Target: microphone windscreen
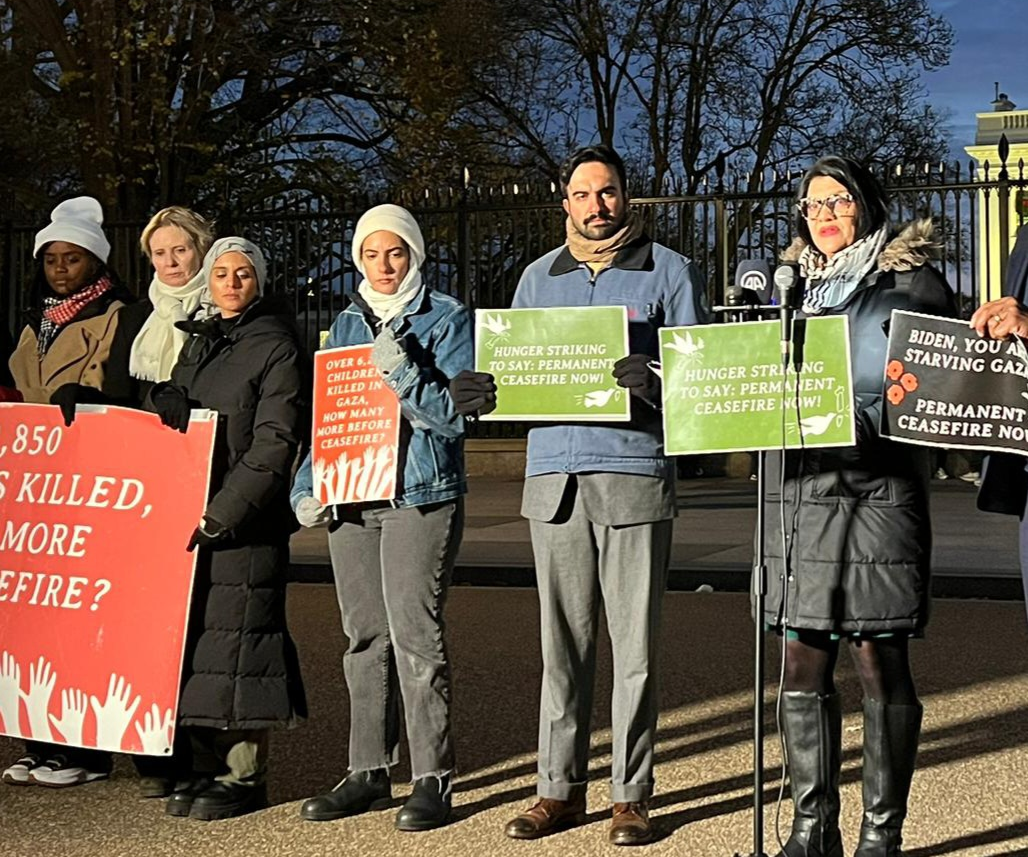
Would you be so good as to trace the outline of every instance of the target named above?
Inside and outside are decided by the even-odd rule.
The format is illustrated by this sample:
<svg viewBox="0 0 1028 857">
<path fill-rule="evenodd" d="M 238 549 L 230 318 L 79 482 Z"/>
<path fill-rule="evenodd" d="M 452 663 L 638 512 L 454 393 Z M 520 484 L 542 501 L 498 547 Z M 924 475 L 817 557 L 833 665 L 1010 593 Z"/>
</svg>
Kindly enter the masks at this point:
<svg viewBox="0 0 1028 857">
<path fill-rule="evenodd" d="M 759 302 L 766 305 L 770 303 L 772 292 L 772 267 L 769 261 L 762 259 L 745 259 L 740 261 L 736 269 L 735 284 L 739 288 L 751 291 L 756 295 Z"/>
<path fill-rule="evenodd" d="M 802 296 L 802 292 L 799 268 L 797 263 L 792 262 L 780 264 L 775 268 L 773 277 L 774 285 L 774 295 L 777 303 L 784 306 L 798 307 Z"/>
</svg>

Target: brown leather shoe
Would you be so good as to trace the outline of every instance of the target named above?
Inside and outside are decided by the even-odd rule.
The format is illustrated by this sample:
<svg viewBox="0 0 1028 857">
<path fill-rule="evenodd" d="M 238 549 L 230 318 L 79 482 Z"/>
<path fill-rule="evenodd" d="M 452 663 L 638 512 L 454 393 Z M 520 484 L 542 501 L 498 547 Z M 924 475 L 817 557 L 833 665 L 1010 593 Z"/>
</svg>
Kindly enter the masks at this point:
<svg viewBox="0 0 1028 857">
<path fill-rule="evenodd" d="M 612 821 L 609 834 L 609 841 L 615 845 L 639 845 L 651 842 L 653 838 L 653 830 L 649 818 L 647 801 L 620 803 L 614 803 Z"/>
<path fill-rule="evenodd" d="M 514 818 L 506 825 L 505 832 L 508 837 L 516 839 L 536 839 L 564 829 L 583 824 L 586 820 L 585 811 L 585 796 L 567 801 L 548 798 L 542 798 L 531 808 Z"/>
</svg>

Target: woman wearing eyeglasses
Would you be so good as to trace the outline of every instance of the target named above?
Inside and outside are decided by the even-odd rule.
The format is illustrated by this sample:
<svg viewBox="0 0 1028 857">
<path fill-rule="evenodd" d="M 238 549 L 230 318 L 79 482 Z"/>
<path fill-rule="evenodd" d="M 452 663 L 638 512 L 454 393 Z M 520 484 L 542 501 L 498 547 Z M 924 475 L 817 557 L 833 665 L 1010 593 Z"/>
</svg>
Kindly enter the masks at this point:
<svg viewBox="0 0 1028 857">
<path fill-rule="evenodd" d="M 900 855 L 901 835 L 923 713 L 909 668 L 909 639 L 920 635 L 927 619 L 931 541 L 928 494 L 932 458 L 928 448 L 899 444 L 879 436 L 888 323 L 893 308 L 946 316 L 955 316 L 954 295 L 942 275 L 928 264 L 937 249 L 930 219 L 916 221 L 894 235 L 888 222 L 888 202 L 880 184 L 865 166 L 848 158 L 829 156 L 816 162 L 804 176 L 797 193 L 796 239 L 782 257 L 798 263 L 806 288 L 800 317 L 846 315 L 849 319 L 857 439 L 854 447 L 789 452 L 785 459 L 784 526 L 776 472 L 769 474 L 768 592 L 764 620 L 783 640 L 785 661 L 781 713 L 795 814 L 791 834 L 779 857 L 843 857 L 839 820 L 841 708 L 833 676 L 841 641 L 845 641 L 863 688 L 863 815 L 856 857 Z M 783 563 L 782 532 L 787 536 L 788 558 Z M 783 466 L 780 458 L 770 459 L 769 472 Z"/>
</svg>

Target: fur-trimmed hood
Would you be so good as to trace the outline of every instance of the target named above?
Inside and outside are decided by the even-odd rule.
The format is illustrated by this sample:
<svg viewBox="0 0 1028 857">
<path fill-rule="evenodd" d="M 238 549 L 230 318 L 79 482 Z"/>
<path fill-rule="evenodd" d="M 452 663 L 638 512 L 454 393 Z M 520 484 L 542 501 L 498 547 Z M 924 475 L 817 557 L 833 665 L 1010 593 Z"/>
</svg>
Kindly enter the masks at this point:
<svg viewBox="0 0 1028 857">
<path fill-rule="evenodd" d="M 912 221 L 885 245 L 878 257 L 877 270 L 882 272 L 893 271 L 901 272 L 920 267 L 938 258 L 942 246 L 934 237 L 935 229 L 933 220 L 929 217 Z M 807 245 L 802 238 L 797 237 L 780 255 L 781 262 L 796 262 Z"/>
</svg>

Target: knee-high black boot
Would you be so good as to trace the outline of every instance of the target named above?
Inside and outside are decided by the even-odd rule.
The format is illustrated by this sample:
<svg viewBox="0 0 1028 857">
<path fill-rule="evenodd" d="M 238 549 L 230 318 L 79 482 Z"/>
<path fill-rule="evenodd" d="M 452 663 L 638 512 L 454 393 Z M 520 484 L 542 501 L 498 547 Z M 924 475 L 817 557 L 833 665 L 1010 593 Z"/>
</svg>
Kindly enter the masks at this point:
<svg viewBox="0 0 1028 857">
<path fill-rule="evenodd" d="M 896 857 L 901 854 L 901 831 L 907 810 L 907 801 L 914 769 L 923 711 L 921 704 L 907 705 L 884 704 L 874 700 L 864 699 L 863 778 L 863 818 L 855 857 Z"/>
<path fill-rule="evenodd" d="M 838 694 L 823 695 L 813 692 L 785 691 L 782 696 L 781 712 L 788 759 L 788 772 L 794 808 L 792 833 L 777 857 L 842 857 L 843 853 L 838 823 L 839 815 L 839 777 L 841 761 L 841 709 Z"/>
</svg>

